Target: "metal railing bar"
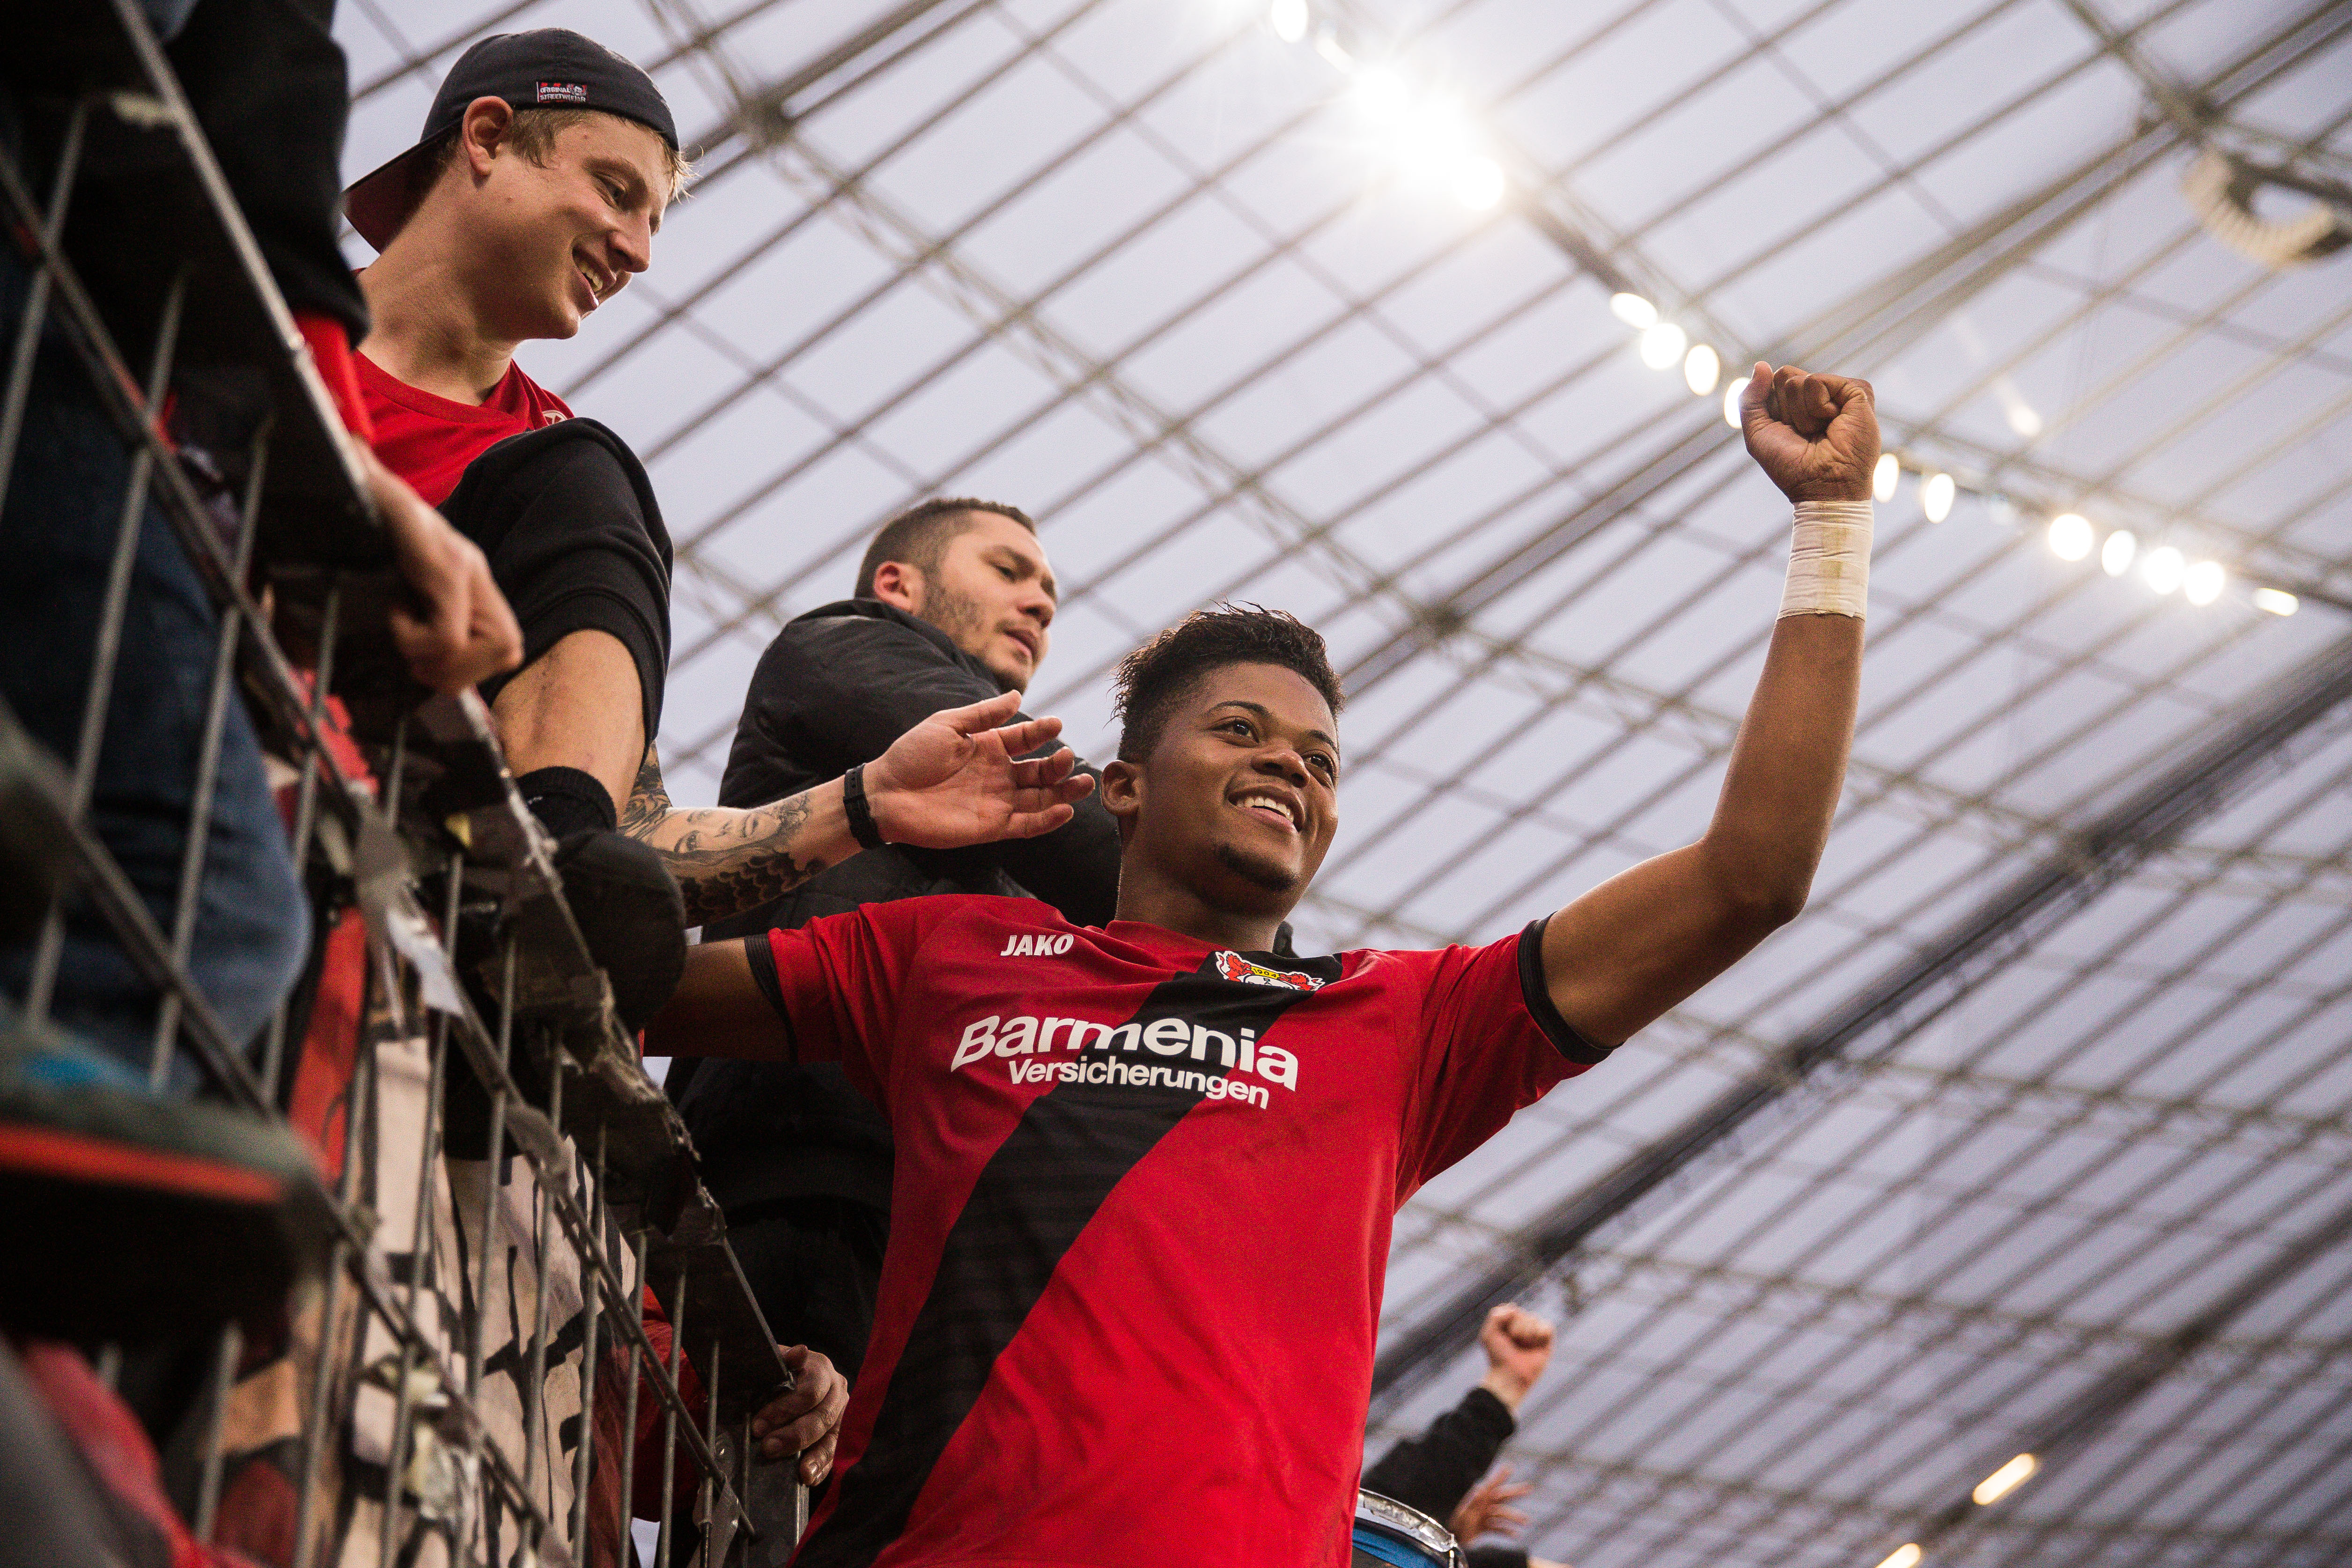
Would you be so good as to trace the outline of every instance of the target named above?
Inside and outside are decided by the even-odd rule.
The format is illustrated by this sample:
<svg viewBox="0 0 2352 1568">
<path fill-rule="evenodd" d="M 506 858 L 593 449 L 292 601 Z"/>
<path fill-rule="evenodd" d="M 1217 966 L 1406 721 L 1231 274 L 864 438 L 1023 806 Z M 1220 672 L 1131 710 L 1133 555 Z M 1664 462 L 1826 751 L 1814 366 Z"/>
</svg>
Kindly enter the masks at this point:
<svg viewBox="0 0 2352 1568">
<path fill-rule="evenodd" d="M 243 623 L 235 614 L 221 616 L 196 765 L 195 786 L 189 810 L 171 940 L 171 963 L 184 973 L 192 948 L 201 902 L 201 878 L 209 851 L 211 818 L 229 696 L 232 691 Z M 266 421 L 255 437 L 247 490 L 231 559 L 240 579 L 249 562 L 267 457 L 268 426 Z M 177 990 L 169 990 L 161 998 L 152 1048 L 149 1074 L 151 1085 L 160 1090 L 165 1084 L 177 1030 L 179 1009 Z"/>
<path fill-rule="evenodd" d="M 534 1163 L 534 1246 L 538 1259 L 532 1333 L 529 1353 L 527 1387 L 541 1391 L 541 1396 L 525 1414 L 521 1470 L 527 1481 L 532 1477 L 537 1458 L 547 1456 L 549 1490 L 552 1498 L 554 1469 L 552 1453 L 546 1441 L 547 1407 L 543 1395 L 546 1372 L 548 1304 L 551 1270 L 548 1265 L 552 1249 L 550 1218 L 551 1180 L 560 1175 L 568 1181 L 570 1174 L 539 1171 Z M 561 1128 L 564 1082 L 571 1064 L 566 1054 L 560 1050 L 550 1051 L 550 1121 Z"/>
<path fill-rule="evenodd" d="M 588 1539 L 588 1503 L 593 1479 L 596 1426 L 596 1395 L 603 1291 L 594 1287 L 584 1291 L 586 1317 L 581 1378 L 582 1429 L 574 1463 L 574 1490 L 569 1531 L 575 1560 L 585 1561 L 590 1549 Z M 601 1239 L 605 1233 L 609 1218 L 606 1191 L 606 1126 L 599 1124 L 594 1165 L 580 1179 L 590 1184 L 591 1227 Z"/>
<path fill-rule="evenodd" d="M 665 1408 L 661 1466 L 658 1479 L 657 1531 L 654 1568 L 669 1568 L 671 1545 L 675 1460 L 682 1406 L 672 1404 Z M 675 1388 L 682 1362 L 688 1305 L 688 1272 L 681 1263 L 669 1312 L 671 1337 L 667 1368 L 670 1385 Z"/>
<path fill-rule="evenodd" d="M 517 939 L 511 932 L 503 934 L 500 991 L 495 1041 L 498 1079 L 491 1088 L 487 1154 L 489 1164 L 480 1211 L 479 1239 L 475 1257 L 472 1310 L 474 1325 L 467 1373 L 467 1396 L 478 1396 L 483 1375 L 488 1299 L 490 1239 L 495 1226 L 508 1095 L 506 1071 L 510 1061 Z"/>
<path fill-rule="evenodd" d="M 60 256 L 64 220 L 77 175 L 89 105 L 87 98 L 77 99 L 68 114 L 48 209 L 38 216 L 40 263 L 34 268 L 10 369 L 5 401 L 0 402 L 0 497 L 6 496 L 38 349 L 47 319 L 53 263 Z M 5 169 L 12 189 L 18 184 L 17 172 L 5 150 L 0 150 L 0 169 Z"/>
<path fill-rule="evenodd" d="M 90 662 L 90 674 L 64 804 L 68 825 L 80 830 L 88 814 L 113 693 L 113 677 L 132 576 L 144 528 L 152 449 L 142 444 L 130 463 Z M 37 1027 L 47 1017 L 62 957 L 65 929 L 63 904 L 53 903 L 41 931 L 24 1006 L 25 1016 Z M 142 421 L 161 408 L 168 382 L 186 279 L 183 269 L 167 290 L 142 410 Z"/>
</svg>

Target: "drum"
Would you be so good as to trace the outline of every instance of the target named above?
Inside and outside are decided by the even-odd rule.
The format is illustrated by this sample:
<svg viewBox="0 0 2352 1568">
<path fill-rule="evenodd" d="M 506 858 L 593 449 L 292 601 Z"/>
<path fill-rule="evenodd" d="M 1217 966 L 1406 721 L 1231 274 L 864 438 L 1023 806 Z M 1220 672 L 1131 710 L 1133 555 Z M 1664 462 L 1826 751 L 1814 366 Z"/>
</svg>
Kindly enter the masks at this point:
<svg viewBox="0 0 2352 1568">
<path fill-rule="evenodd" d="M 1414 1510 L 1370 1491 L 1360 1491 L 1353 1524 L 1351 1565 L 1360 1568 L 1465 1568 L 1465 1553 L 1443 1524 Z"/>
</svg>

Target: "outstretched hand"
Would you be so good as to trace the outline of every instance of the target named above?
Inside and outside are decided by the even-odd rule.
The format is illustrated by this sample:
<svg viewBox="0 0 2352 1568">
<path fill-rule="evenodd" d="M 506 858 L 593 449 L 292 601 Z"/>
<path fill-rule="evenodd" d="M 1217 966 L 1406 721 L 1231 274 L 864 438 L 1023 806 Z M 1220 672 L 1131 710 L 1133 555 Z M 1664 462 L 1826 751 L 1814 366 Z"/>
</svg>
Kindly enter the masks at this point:
<svg viewBox="0 0 2352 1568">
<path fill-rule="evenodd" d="M 1092 775 L 1076 772 L 1076 756 L 1066 747 L 1045 758 L 1022 758 L 1059 736 L 1061 720 L 1048 717 L 1005 723 L 1018 715 L 1019 693 L 1007 693 L 974 705 L 934 714 L 901 736 L 880 758 L 866 766 L 866 787 L 876 824 L 888 841 L 929 848 L 950 848 L 1045 833 L 1071 821 L 1076 804 L 1094 789 Z"/>
<path fill-rule="evenodd" d="M 1449 1520 L 1449 1529 L 1458 1542 L 1465 1545 L 1486 1533 L 1515 1534 L 1528 1521 L 1527 1513 L 1509 1505 L 1534 1490 L 1531 1483 L 1509 1484 L 1513 1468 L 1507 1463 L 1498 1467 L 1495 1474 L 1472 1490 L 1456 1508 Z"/>
<path fill-rule="evenodd" d="M 1748 453 L 1791 501 L 1869 501 L 1881 444 L 1873 391 L 1868 382 L 1836 375 L 1810 373 L 1790 365 L 1776 369 L 1759 361 L 1740 399 L 1742 430 Z"/>
</svg>

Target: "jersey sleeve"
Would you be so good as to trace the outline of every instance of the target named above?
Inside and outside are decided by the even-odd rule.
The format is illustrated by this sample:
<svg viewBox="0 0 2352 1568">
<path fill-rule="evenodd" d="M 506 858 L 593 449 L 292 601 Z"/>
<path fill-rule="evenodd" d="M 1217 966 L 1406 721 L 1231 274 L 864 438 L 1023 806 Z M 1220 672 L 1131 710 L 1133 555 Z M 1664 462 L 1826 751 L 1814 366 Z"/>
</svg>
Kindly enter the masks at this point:
<svg viewBox="0 0 2352 1568">
<path fill-rule="evenodd" d="M 837 1062 L 859 1092 L 886 1103 L 892 1052 L 899 1024 L 899 1000 L 908 991 L 919 949 L 939 912 L 924 907 L 945 900 L 910 899 L 865 904 L 851 912 L 817 918 L 795 929 L 780 928 L 742 939 L 754 980 L 784 1023 L 793 1040 L 793 1060 L 803 1063 Z"/>
<path fill-rule="evenodd" d="M 1561 1017 L 1551 998 L 1541 967 L 1540 943 L 1545 922 L 1538 920 L 1516 936 L 1477 949 L 1460 946 L 1403 956 L 1417 970 L 1422 1053 L 1399 1171 L 1398 1202 L 1484 1142 L 1519 1109 L 1536 1101 L 1558 1082 L 1602 1061 L 1610 1050 L 1588 1040 Z"/>
</svg>

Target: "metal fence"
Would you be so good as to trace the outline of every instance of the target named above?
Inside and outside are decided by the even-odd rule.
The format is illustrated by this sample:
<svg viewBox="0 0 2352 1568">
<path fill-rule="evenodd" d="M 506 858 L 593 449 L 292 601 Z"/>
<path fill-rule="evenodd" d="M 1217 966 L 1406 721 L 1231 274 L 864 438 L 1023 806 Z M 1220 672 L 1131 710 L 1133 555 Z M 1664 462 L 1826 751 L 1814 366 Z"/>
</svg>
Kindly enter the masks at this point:
<svg viewBox="0 0 2352 1568">
<path fill-rule="evenodd" d="M 298 1288 L 285 1350 L 259 1361 L 225 1329 L 197 1413 L 196 1533 L 236 1533 L 241 1469 L 266 1453 L 291 1486 L 292 1525 L 273 1554 L 290 1568 L 364 1563 L 523 1564 L 627 1561 L 641 1400 L 656 1401 L 659 1464 L 682 1482 L 660 1489 L 658 1563 L 780 1563 L 805 1518 L 790 1465 L 753 1465 L 751 1415 L 790 1379 L 740 1273 L 677 1117 L 642 1070 L 562 899 L 548 838 L 520 802 L 477 696 L 431 697 L 404 679 L 384 619 L 397 580 L 329 399 L 156 41 L 131 0 L 111 0 L 50 26 L 57 68 L 27 114 L 49 116 L 58 156 L 38 170 L 0 155 L 0 202 L 32 278 L 0 407 L 0 495 L 17 455 L 40 339 L 68 341 L 130 454 L 128 488 L 91 527 L 112 528 L 112 558 L 77 755 L 43 761 L 16 736 L 11 797 L 69 863 L 69 885 L 46 914 L 23 1013 L 37 1026 L 58 978 L 66 899 L 88 899 L 161 999 L 150 1078 L 304 1131 L 320 1149 L 323 1266 Z M 189 831 L 170 920 L 156 920 L 89 821 L 91 786 L 125 631 L 126 586 L 150 505 L 159 507 L 219 612 L 192 822 L 206 821 L 229 705 L 242 701 L 283 780 L 299 864 L 315 899 L 310 976 L 253 1042 L 232 1037 L 188 971 L 208 835 Z M 119 336 L 121 270 L 73 250 L 68 214 L 130 203 L 154 242 L 131 312 L 152 329 L 152 353 L 128 363 Z M 226 381 L 257 415 L 242 436 L 200 455 L 164 434 L 161 414 L 175 386 Z M 641 1317 L 648 1286 L 676 1331 L 660 1354 Z M 681 1352 L 699 1375 L 701 1400 L 681 1396 Z"/>
</svg>

